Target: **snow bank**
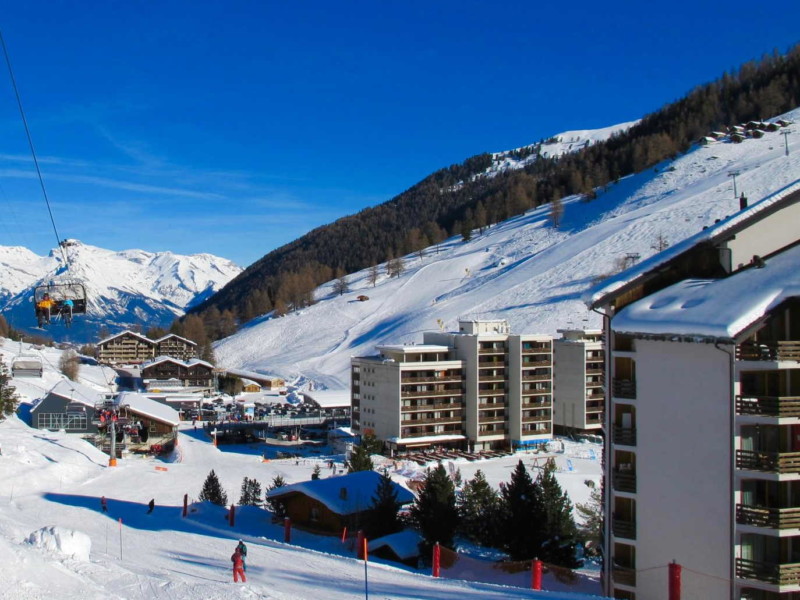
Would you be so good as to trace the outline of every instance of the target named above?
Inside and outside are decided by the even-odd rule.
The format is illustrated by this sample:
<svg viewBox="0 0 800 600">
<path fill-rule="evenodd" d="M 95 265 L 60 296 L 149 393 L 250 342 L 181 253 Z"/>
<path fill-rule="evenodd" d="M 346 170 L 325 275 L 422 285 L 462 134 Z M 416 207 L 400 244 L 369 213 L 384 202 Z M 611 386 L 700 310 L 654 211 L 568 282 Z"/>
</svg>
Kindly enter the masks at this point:
<svg viewBox="0 0 800 600">
<path fill-rule="evenodd" d="M 52 526 L 42 528 L 31 533 L 25 541 L 31 545 L 65 557 L 88 562 L 91 548 L 91 539 L 84 533 L 77 531 Z"/>
</svg>

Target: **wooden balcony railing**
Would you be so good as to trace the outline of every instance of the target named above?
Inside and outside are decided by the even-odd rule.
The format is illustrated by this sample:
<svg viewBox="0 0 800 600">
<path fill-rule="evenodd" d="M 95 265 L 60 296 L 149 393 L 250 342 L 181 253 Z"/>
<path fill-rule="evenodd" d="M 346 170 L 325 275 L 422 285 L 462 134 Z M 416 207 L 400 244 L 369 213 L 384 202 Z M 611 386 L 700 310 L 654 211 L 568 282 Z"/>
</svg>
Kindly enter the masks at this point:
<svg viewBox="0 0 800 600">
<path fill-rule="evenodd" d="M 478 380 L 482 382 L 501 382 L 505 380 L 505 374 L 492 375 L 488 375 L 484 374 L 485 375 L 479 375 Z"/>
<path fill-rule="evenodd" d="M 625 472 L 617 471 L 612 474 L 612 478 L 613 486 L 616 491 L 631 493 L 636 493 L 636 476 L 634 472 L 626 471 Z"/>
<path fill-rule="evenodd" d="M 411 427 L 419 425 L 454 423 L 460 423 L 463 418 L 459 415 L 455 416 L 430 418 L 421 418 L 405 420 L 401 420 L 401 427 Z"/>
<path fill-rule="evenodd" d="M 786 417 L 800 417 L 800 397 L 796 396 L 758 396 L 740 395 L 736 397 L 736 415 L 743 415 L 764 416 L 781 418 Z"/>
<path fill-rule="evenodd" d="M 493 416 L 489 416 L 479 415 L 479 423 L 483 424 L 484 423 L 500 423 L 505 422 L 507 417 L 504 415 Z"/>
<path fill-rule="evenodd" d="M 614 378 L 612 384 L 612 392 L 614 396 L 618 398 L 635 399 L 636 397 L 636 383 L 632 380 Z"/>
<path fill-rule="evenodd" d="M 484 368 L 488 368 L 492 367 L 499 368 L 504 368 L 507 366 L 504 360 L 479 360 L 478 363 L 479 367 Z"/>
<path fill-rule="evenodd" d="M 615 444 L 631 446 L 636 446 L 636 428 L 613 426 L 613 440 Z"/>
<path fill-rule="evenodd" d="M 522 377 L 522 381 L 548 381 L 552 379 L 552 374 L 548 373 L 549 374 L 527 374 L 523 371 Z"/>
<path fill-rule="evenodd" d="M 737 504 L 736 511 L 736 523 L 744 525 L 748 525 L 773 529 L 793 529 L 800 528 L 800 507 L 784 508 L 772 508 Z"/>
<path fill-rule="evenodd" d="M 636 525 L 635 521 L 624 520 L 615 517 L 612 521 L 613 534 L 617 537 L 635 540 L 636 538 Z"/>
<path fill-rule="evenodd" d="M 528 361 L 523 359 L 521 366 L 523 368 L 543 367 L 552 366 L 552 359 L 536 360 L 532 360 Z"/>
<path fill-rule="evenodd" d="M 743 579 L 750 579 L 765 582 L 776 585 L 795 585 L 800 584 L 800 563 L 784 563 L 757 561 L 739 558 L 736 558 L 736 576 Z"/>
<path fill-rule="evenodd" d="M 736 450 L 736 468 L 746 470 L 751 470 L 778 473 L 800 473 L 800 452 L 777 452 L 746 450 Z"/>
<path fill-rule="evenodd" d="M 503 348 L 479 348 L 479 354 L 485 355 L 492 354 L 505 354 L 506 350 Z"/>
<path fill-rule="evenodd" d="M 406 406 L 401 406 L 401 412 L 406 413 L 427 411 L 440 410 L 459 410 L 463 409 L 463 403 L 435 403 L 433 404 L 429 404 Z"/>
<path fill-rule="evenodd" d="M 746 342 L 739 344 L 736 348 L 736 356 L 737 360 L 750 361 L 800 361 L 800 341 L 777 341 L 779 342 L 766 343 Z"/>
<path fill-rule="evenodd" d="M 522 423 L 529 423 L 550 421 L 553 417 L 549 414 L 545 415 L 522 415 Z"/>
<path fill-rule="evenodd" d="M 462 381 L 462 374 L 453 374 L 451 375 L 437 376 L 421 376 L 405 377 L 401 378 L 401 384 L 411 383 L 436 382 L 441 382 Z"/>
<path fill-rule="evenodd" d="M 614 582 L 621 585 L 625 585 L 633 587 L 636 585 L 636 573 L 635 569 L 629 567 L 613 566 L 612 569 L 612 575 Z"/>
</svg>

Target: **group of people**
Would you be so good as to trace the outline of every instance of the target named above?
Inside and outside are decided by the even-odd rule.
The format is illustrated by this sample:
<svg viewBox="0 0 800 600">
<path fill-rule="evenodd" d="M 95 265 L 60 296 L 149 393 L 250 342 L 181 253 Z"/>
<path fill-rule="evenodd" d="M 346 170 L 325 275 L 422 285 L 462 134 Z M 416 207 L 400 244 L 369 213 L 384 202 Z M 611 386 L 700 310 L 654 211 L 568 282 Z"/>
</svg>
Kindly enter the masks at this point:
<svg viewBox="0 0 800 600">
<path fill-rule="evenodd" d="M 240 539 L 231 558 L 233 569 L 233 578 L 234 582 L 238 582 L 240 577 L 243 583 L 247 581 L 245 573 L 246 571 L 246 564 L 247 548 L 242 539 Z"/>
<path fill-rule="evenodd" d="M 61 300 L 53 300 L 48 293 L 44 293 L 43 298 L 36 303 L 36 311 L 38 326 L 41 327 L 45 324 L 51 324 L 51 315 L 61 315 L 66 326 L 71 325 L 74 303 L 72 299 L 68 298 Z"/>
</svg>

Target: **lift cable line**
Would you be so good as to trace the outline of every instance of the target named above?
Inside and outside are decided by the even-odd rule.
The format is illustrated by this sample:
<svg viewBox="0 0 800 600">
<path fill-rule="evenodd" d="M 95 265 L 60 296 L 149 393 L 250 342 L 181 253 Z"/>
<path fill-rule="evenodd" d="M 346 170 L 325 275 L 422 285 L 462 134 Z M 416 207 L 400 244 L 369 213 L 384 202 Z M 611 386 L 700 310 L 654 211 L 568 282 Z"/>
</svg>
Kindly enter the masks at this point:
<svg viewBox="0 0 800 600">
<path fill-rule="evenodd" d="M 2 45 L 4 55 L 10 76 L 11 81 L 26 134 L 35 167 L 42 192 L 56 239 L 57 244 L 61 251 L 67 271 L 69 273 L 69 264 L 66 252 L 60 240 L 56 225 L 40 168 L 20 96 L 14 75 L 4 38 L 0 30 L 0 45 Z"/>
</svg>

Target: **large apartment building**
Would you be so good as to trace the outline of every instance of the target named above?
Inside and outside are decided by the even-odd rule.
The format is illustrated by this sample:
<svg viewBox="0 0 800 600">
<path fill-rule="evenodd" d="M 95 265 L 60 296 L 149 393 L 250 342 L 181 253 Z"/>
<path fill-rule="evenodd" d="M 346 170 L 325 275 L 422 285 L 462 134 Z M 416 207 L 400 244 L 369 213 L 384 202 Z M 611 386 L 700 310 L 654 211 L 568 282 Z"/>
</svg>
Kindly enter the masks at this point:
<svg viewBox="0 0 800 600">
<path fill-rule="evenodd" d="M 465 449 L 490 449 L 526 446 L 545 442 L 552 438 L 552 338 L 548 336 L 511 334 L 505 321 L 465 321 L 459 322 L 459 333 L 425 332 L 422 345 L 378 346 L 379 356 L 352 358 L 352 386 L 353 428 L 359 433 L 372 433 L 397 450 L 437 446 Z"/>
<path fill-rule="evenodd" d="M 604 593 L 623 600 L 666 600 L 668 566 L 673 560 L 684 566 L 682 584 L 684 597 L 714 600 L 797 600 L 800 596 L 800 272 L 800 183 L 745 209 L 594 289 L 589 305 L 604 310 L 607 345 L 608 410 L 606 419 Z"/>
<path fill-rule="evenodd" d="M 562 329 L 557 331 L 563 336 L 554 340 L 554 385 L 555 389 L 553 418 L 557 433 L 563 433 L 574 431 L 602 431 L 605 406 L 604 378 L 605 354 L 602 330 L 584 330 Z"/>
<path fill-rule="evenodd" d="M 155 340 L 134 332 L 127 330 L 97 342 L 98 361 L 104 364 L 114 365 L 129 364 L 138 364 L 160 356 L 168 356 L 182 360 L 188 360 L 197 356 L 197 344 L 191 340 L 173 334 L 169 334 Z"/>
</svg>

